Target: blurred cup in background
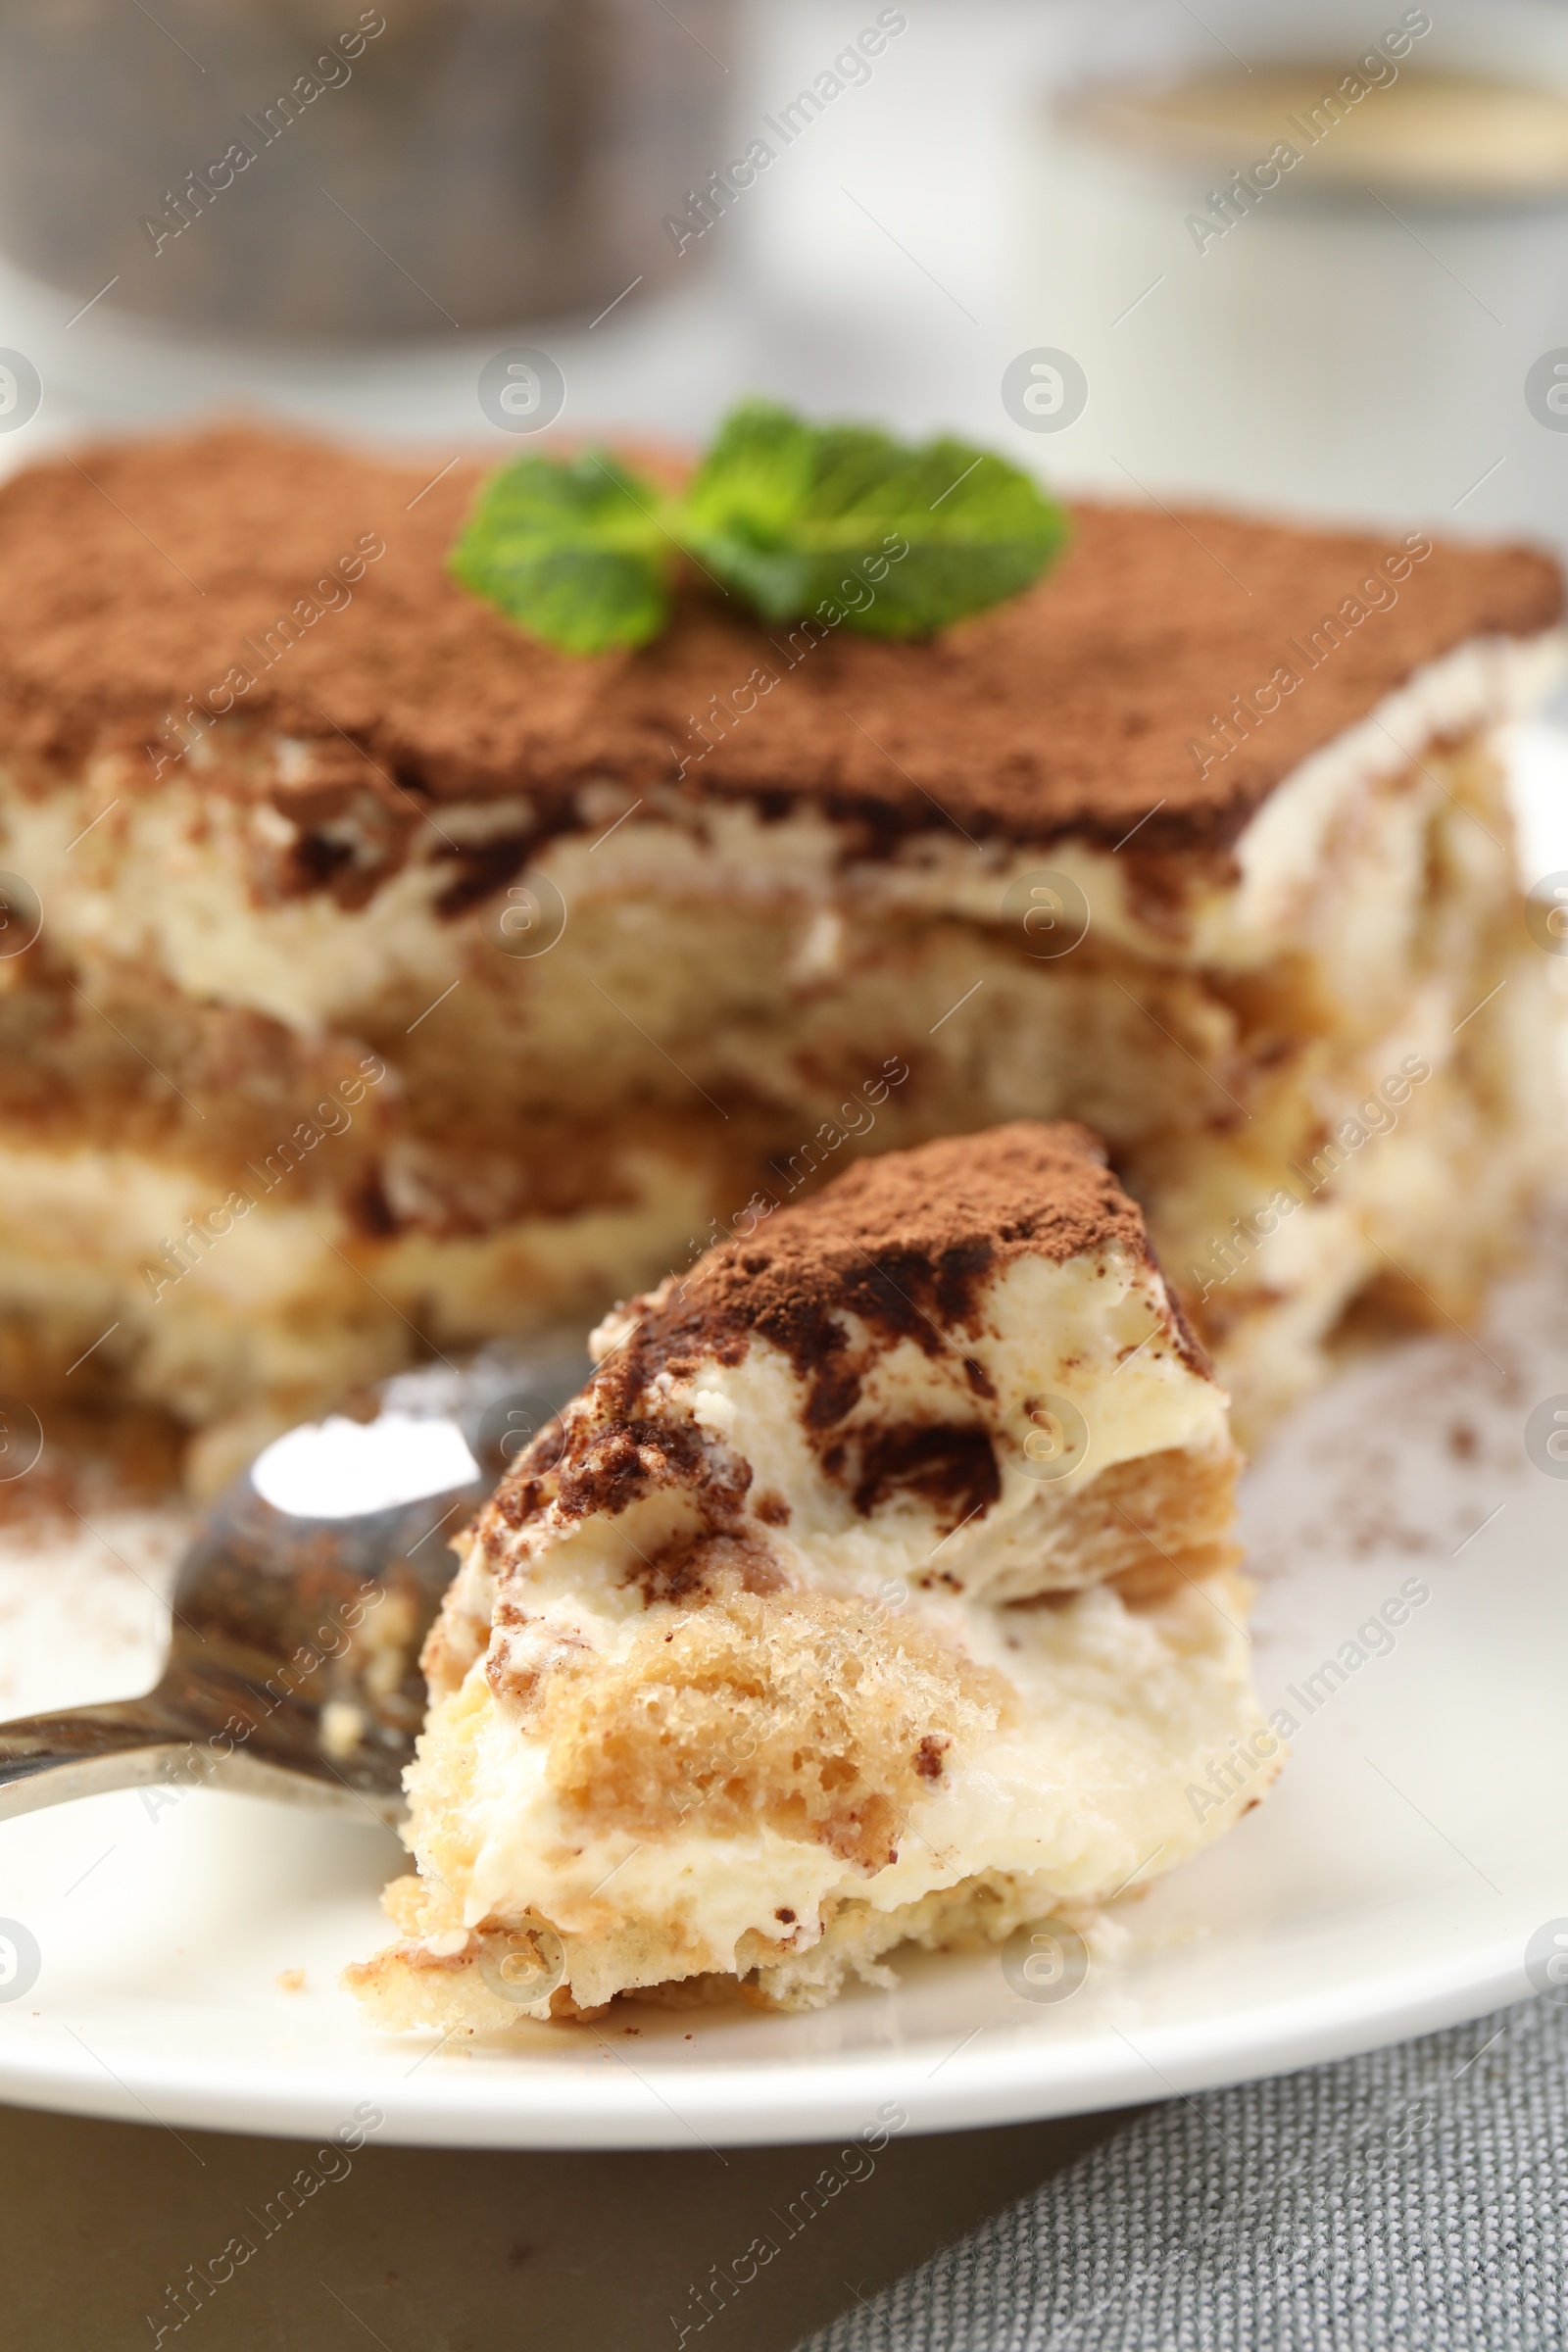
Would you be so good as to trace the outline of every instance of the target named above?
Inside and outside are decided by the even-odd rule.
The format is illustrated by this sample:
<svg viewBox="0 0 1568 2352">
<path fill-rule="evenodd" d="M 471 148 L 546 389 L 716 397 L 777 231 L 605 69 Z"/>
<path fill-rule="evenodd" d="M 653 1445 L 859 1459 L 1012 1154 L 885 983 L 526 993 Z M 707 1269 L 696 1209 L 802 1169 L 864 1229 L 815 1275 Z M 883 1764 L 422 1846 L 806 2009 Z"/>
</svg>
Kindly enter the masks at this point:
<svg viewBox="0 0 1568 2352">
<path fill-rule="evenodd" d="M 333 340 L 443 334 L 597 312 L 640 278 L 649 291 L 667 279 L 679 254 L 662 221 L 723 154 L 728 0 L 681 0 L 678 18 L 650 0 L 0 0 L 0 249 L 24 270 L 74 297 L 169 325 L 234 336 Z"/>
<path fill-rule="evenodd" d="M 1541 443 L 1568 425 L 1568 318 L 1561 290 L 1568 260 L 1568 11 L 1545 5 L 1406 7 L 1403 0 L 1316 0 L 1312 7 L 1206 4 L 1200 18 L 1175 0 L 1084 11 L 1040 140 L 1036 251 L 1041 338 L 1074 353 L 1091 386 L 1085 416 L 1056 447 L 1077 476 L 1127 492 L 1130 484 L 1310 512 L 1564 530 L 1568 508 L 1542 513 Z"/>
</svg>

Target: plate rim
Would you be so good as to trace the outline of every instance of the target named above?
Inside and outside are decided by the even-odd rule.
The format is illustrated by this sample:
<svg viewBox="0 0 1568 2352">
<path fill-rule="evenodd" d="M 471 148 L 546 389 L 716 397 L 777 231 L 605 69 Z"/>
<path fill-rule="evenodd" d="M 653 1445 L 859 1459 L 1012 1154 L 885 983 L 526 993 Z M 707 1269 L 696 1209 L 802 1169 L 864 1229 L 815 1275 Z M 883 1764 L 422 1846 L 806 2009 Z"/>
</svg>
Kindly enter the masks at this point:
<svg viewBox="0 0 1568 2352">
<path fill-rule="evenodd" d="M 679 2089 L 679 2108 L 630 2064 L 604 2076 L 514 2065 L 488 2072 L 438 2073 L 399 2095 L 440 2044 L 430 2044 L 395 2083 L 387 2080 L 389 2060 L 416 2053 L 416 2041 L 382 2034 L 324 2069 L 318 2058 L 277 2059 L 243 2076 L 203 2059 L 125 2053 L 112 2076 L 84 2041 L 74 2053 L 45 2047 L 42 2034 L 0 2049 L 0 2099 L 24 2108 L 111 2120 L 293 2139 L 330 2135 L 365 2098 L 383 2114 L 377 2144 L 572 2151 L 805 2144 L 862 2132 L 888 2102 L 908 2117 L 896 2130 L 922 2134 L 1054 2119 L 1163 2102 L 1332 2062 L 1479 2018 L 1531 1996 L 1517 1939 L 1497 1936 L 1478 1967 L 1476 1953 L 1421 1971 L 1390 1966 L 1377 1980 L 1349 1980 L 1322 1994 L 1292 1994 L 1246 2009 L 1150 2027 L 1135 2044 L 1113 2027 L 1078 2042 L 956 2052 L 930 2067 L 934 2041 L 823 2057 L 785 2057 L 752 2068 L 724 2058 L 662 2071 L 661 2081 Z"/>
</svg>

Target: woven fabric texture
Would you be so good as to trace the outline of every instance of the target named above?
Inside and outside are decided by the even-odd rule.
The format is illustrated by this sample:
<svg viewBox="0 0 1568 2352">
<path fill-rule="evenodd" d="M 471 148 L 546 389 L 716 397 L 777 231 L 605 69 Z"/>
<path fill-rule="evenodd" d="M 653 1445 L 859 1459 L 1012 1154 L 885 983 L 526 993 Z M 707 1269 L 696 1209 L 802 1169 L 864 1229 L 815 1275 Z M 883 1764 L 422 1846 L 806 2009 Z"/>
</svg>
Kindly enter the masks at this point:
<svg viewBox="0 0 1568 2352">
<path fill-rule="evenodd" d="M 1132 2123 L 1036 2192 L 815 2335 L 802 2352 L 1506 2352 L 1568 2346 L 1568 2002 L 1551 1994 L 1456 2029 L 1333 2065 L 1164 2104 Z"/>
</svg>

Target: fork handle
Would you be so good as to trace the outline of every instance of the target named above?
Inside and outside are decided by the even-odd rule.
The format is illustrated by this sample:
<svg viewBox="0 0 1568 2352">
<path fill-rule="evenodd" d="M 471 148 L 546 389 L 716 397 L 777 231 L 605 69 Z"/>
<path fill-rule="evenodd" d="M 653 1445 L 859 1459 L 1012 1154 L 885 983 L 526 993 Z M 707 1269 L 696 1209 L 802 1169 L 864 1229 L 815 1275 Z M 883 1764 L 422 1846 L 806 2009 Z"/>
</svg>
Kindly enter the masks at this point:
<svg viewBox="0 0 1568 2352">
<path fill-rule="evenodd" d="M 0 1820 L 76 1797 L 157 1782 L 196 1752 L 186 1732 L 147 1696 L 17 1719 L 0 1727 Z"/>
<path fill-rule="evenodd" d="M 179 1790 L 218 1785 L 260 1795 L 357 1811 L 362 1820 L 368 1807 L 390 1821 L 399 1809 L 390 1800 L 360 1794 L 285 1770 L 238 1750 L 220 1759 L 208 1739 L 192 1737 L 188 1726 L 160 1704 L 156 1694 L 18 1719 L 0 1726 L 0 1821 L 74 1799 L 123 1788 L 161 1785 Z"/>
</svg>

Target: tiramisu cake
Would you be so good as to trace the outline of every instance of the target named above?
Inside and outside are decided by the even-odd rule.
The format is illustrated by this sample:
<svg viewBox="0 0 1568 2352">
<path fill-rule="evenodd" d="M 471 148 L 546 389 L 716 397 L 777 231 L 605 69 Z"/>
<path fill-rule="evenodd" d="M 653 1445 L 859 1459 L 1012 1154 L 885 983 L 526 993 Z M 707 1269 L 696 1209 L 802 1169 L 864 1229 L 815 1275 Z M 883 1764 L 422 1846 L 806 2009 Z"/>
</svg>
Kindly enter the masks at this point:
<svg viewBox="0 0 1568 2352">
<path fill-rule="evenodd" d="M 484 477 L 474 462 L 399 464 L 241 428 L 58 458 L 0 488 L 0 1390 L 156 1404 L 231 1452 L 357 1381 L 543 1320 L 595 1313 L 868 1152 L 1016 1117 L 1080 1117 L 1102 1133 L 1250 1433 L 1320 1375 L 1337 1334 L 1368 1305 L 1466 1317 L 1551 1144 L 1539 1069 L 1544 968 L 1522 924 L 1495 726 L 1530 702 L 1558 658 L 1559 575 L 1541 554 L 1186 513 L 1078 506 L 1067 554 L 1024 593 L 915 641 L 874 635 L 903 593 L 896 541 L 798 621 L 766 621 L 690 564 L 662 634 L 593 655 L 543 642 L 455 574 L 451 555 Z"/>
<path fill-rule="evenodd" d="M 1220 1392 L 1150 1250 L 1142 1218 L 1082 1127 L 1019 1122 L 863 1162 L 615 1312 L 598 1332 L 592 1382 L 517 1463 L 459 1544 L 463 1564 L 424 1652 L 432 1706 L 409 1783 L 417 1875 L 388 1890 L 404 1938 L 349 1976 L 374 2021 L 476 2030 L 594 2010 L 620 1992 L 741 1986 L 767 2005 L 816 2005 L 854 1976 L 888 1982 L 881 1956 L 900 1942 L 984 1944 L 1061 1907 L 1089 1905 L 1168 1869 L 1214 1838 L 1270 1781 L 1283 1749 L 1252 1694 L 1232 1528 L 1236 1457 Z"/>
</svg>

